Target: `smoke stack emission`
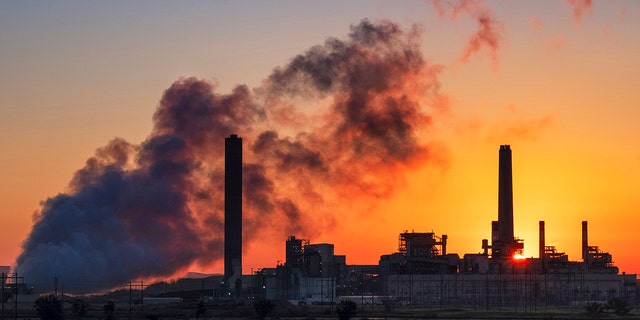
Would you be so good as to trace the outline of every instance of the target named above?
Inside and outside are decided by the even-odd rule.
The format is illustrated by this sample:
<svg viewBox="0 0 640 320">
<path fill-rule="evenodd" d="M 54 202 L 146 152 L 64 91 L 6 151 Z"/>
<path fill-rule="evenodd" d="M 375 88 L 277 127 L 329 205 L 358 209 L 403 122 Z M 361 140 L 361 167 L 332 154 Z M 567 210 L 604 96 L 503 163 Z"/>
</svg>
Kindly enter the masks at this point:
<svg viewBox="0 0 640 320">
<path fill-rule="evenodd" d="M 573 17 L 574 23 L 579 24 L 582 19 L 583 16 L 587 14 L 592 14 L 593 1 L 591 0 L 567 0 L 568 3 L 572 6 L 573 12 Z"/>
<path fill-rule="evenodd" d="M 225 218 L 224 223 L 225 227 L 224 238 L 224 274 L 225 284 L 233 283 L 234 287 L 236 282 L 241 280 L 242 270 L 242 139 L 235 134 L 230 135 L 232 136 L 225 138 L 225 185 L 224 204 Z"/>
<path fill-rule="evenodd" d="M 431 0 L 433 7 L 441 18 L 447 18 L 451 20 L 456 20 L 462 15 L 467 15 L 477 23 L 477 30 L 469 39 L 462 54 L 458 60 L 463 63 L 468 61 L 471 56 L 478 53 L 485 47 L 488 51 L 488 55 L 492 61 L 495 69 L 498 65 L 498 51 L 502 44 L 504 36 L 504 29 L 502 24 L 495 16 L 492 10 L 488 7 L 483 5 L 481 1 L 457 0 L 451 1 L 435 0 Z"/>
<path fill-rule="evenodd" d="M 99 149 L 74 176 L 66 192 L 47 199 L 35 215 L 32 229 L 16 262 L 16 271 L 27 276 L 38 289 L 50 290 L 52 276 L 57 275 L 68 293 L 96 292 L 117 287 L 132 280 L 172 277 L 194 267 L 210 266 L 224 259 L 225 201 L 225 151 L 220 142 L 221 137 L 240 132 L 247 144 L 242 155 L 242 246 L 250 246 L 259 238 L 261 246 L 277 247 L 289 234 L 305 234 L 313 238 L 334 230 L 344 218 L 375 214 L 375 200 L 391 197 L 404 183 L 408 171 L 429 164 L 434 154 L 429 145 L 429 130 L 434 120 L 429 111 L 443 100 L 438 91 L 440 67 L 426 62 L 421 52 L 417 28 L 405 31 L 390 21 L 371 22 L 365 19 L 352 27 L 345 39 L 331 38 L 294 57 L 287 63 L 274 69 L 258 88 L 238 85 L 228 93 L 219 93 L 211 83 L 195 78 L 180 78 L 166 89 L 153 116 L 154 125 L 148 139 L 135 145 L 118 138 Z"/>
</svg>

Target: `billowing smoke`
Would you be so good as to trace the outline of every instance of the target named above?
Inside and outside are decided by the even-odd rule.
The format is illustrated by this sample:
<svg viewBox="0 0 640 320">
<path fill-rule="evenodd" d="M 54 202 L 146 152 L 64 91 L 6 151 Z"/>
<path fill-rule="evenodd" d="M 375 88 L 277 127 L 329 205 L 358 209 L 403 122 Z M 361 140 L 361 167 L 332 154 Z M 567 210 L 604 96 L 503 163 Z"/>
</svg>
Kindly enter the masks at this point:
<svg viewBox="0 0 640 320">
<path fill-rule="evenodd" d="M 97 151 L 73 177 L 68 192 L 47 199 L 34 217 L 34 225 L 17 260 L 16 270 L 32 283 L 47 288 L 55 276 L 65 283 L 67 292 L 93 292 L 112 288 L 134 279 L 166 277 L 182 272 L 194 264 L 204 266 L 221 259 L 223 246 L 224 138 L 234 132 L 244 138 L 244 234 L 246 243 L 269 234 L 278 246 L 290 234 L 316 235 L 339 224 L 338 215 L 364 215 L 373 200 L 390 196 L 403 182 L 406 169 L 424 165 L 432 156 L 425 142 L 431 120 L 428 111 L 438 100 L 438 66 L 429 65 L 420 53 L 417 30 L 404 31 L 397 25 L 387 21 L 374 23 L 364 20 L 353 27 L 346 40 L 331 38 L 295 57 L 287 64 L 274 70 L 257 89 L 239 85 L 227 94 L 217 93 L 213 84 L 194 78 L 179 79 L 165 91 L 154 117 L 154 127 L 149 137 L 138 146 L 117 138 Z"/>
</svg>

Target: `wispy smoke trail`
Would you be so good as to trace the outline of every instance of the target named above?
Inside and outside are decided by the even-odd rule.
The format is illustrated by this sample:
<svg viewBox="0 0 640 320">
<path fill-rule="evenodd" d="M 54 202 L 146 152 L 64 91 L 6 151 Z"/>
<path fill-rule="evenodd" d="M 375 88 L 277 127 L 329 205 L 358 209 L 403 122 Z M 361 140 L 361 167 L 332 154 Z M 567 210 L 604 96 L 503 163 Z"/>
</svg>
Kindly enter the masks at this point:
<svg viewBox="0 0 640 320">
<path fill-rule="evenodd" d="M 492 10 L 484 5 L 481 0 L 457 0 L 453 1 L 439 0 L 430 0 L 440 17 L 456 20 L 462 14 L 467 15 L 474 19 L 477 23 L 478 27 L 476 31 L 469 39 L 462 54 L 459 59 L 460 62 L 467 62 L 471 55 L 478 53 L 484 48 L 487 48 L 489 56 L 493 63 L 494 67 L 498 67 L 498 51 L 503 40 L 503 29 L 502 24 L 496 19 Z"/>
<path fill-rule="evenodd" d="M 593 1 L 591 0 L 566 0 L 573 8 L 573 18 L 575 23 L 580 23 L 580 22 L 582 18 L 585 14 L 591 14 L 592 12 Z"/>
<path fill-rule="evenodd" d="M 396 24 L 386 21 L 375 23 L 364 20 L 353 27 L 346 39 L 331 39 L 295 57 L 287 64 L 274 70 L 259 88 L 236 87 L 230 94 L 219 94 L 209 82 L 193 78 L 179 79 L 165 91 L 154 117 L 154 128 L 149 137 L 138 146 L 118 138 L 97 151 L 75 175 L 67 193 L 47 199 L 35 216 L 33 228 L 17 261 L 17 271 L 39 287 L 47 287 L 55 275 L 65 283 L 67 292 L 92 292 L 112 288 L 133 279 L 171 276 L 195 264 L 205 265 L 222 258 L 223 216 L 224 137 L 236 132 L 245 140 L 244 189 L 244 235 L 247 242 L 273 234 L 276 246 L 291 233 L 314 236 L 338 224 L 340 215 L 367 214 L 358 204 L 369 204 L 373 199 L 390 196 L 402 184 L 406 169 L 427 163 L 432 155 L 424 136 L 430 126 L 429 106 L 438 102 L 438 76 L 441 68 L 427 64 L 420 51 L 415 30 L 404 31 Z"/>
<path fill-rule="evenodd" d="M 534 29 L 538 30 L 542 28 L 543 27 L 543 23 L 535 17 L 531 16 L 533 17 L 530 17 L 530 22 Z"/>
<path fill-rule="evenodd" d="M 500 26 L 499 24 L 490 11 L 483 11 L 477 16 L 478 30 L 470 39 L 465 49 L 463 54 L 460 58 L 460 61 L 466 62 L 471 55 L 479 51 L 486 46 L 489 50 L 489 55 L 495 66 L 498 64 L 498 59 L 497 52 L 500 44 L 501 38 L 499 30 Z"/>
</svg>

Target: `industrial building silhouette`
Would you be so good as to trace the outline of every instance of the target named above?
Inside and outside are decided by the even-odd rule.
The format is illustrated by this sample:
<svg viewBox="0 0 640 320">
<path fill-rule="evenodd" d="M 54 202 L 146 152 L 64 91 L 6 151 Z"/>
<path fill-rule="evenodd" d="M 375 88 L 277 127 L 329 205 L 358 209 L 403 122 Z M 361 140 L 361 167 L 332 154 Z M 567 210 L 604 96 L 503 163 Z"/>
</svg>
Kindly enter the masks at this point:
<svg viewBox="0 0 640 320">
<path fill-rule="evenodd" d="M 494 307 L 535 308 L 550 305 L 567 305 L 592 301 L 605 301 L 611 298 L 622 298 L 635 305 L 637 297 L 636 275 L 619 274 L 610 254 L 588 244 L 587 221 L 582 221 L 582 261 L 569 261 L 568 256 L 545 243 L 544 221 L 540 221 L 539 258 L 522 258 L 524 241 L 514 236 L 513 223 L 513 192 L 511 150 L 510 145 L 501 145 L 499 151 L 498 182 L 498 220 L 491 223 L 491 244 L 488 239 L 482 240 L 482 253 L 460 255 L 447 252 L 447 235 L 438 236 L 432 232 L 403 232 L 398 235 L 398 252 L 381 256 L 378 265 L 347 265 L 345 255 L 335 255 L 333 244 L 316 244 L 291 236 L 285 242 L 286 261 L 273 268 L 264 268 L 251 276 L 252 292 L 263 297 L 309 303 L 329 303 L 348 297 L 364 304 L 391 300 L 405 304 L 445 307 Z"/>
<path fill-rule="evenodd" d="M 399 233 L 397 252 L 380 256 L 378 264 L 366 265 L 349 265 L 346 256 L 335 254 L 335 246 L 330 243 L 314 243 L 292 235 L 284 240 L 286 261 L 242 275 L 242 236 L 243 168 L 242 139 L 236 133 L 225 138 L 224 255 L 224 274 L 199 278 L 185 278 L 172 283 L 160 282 L 144 288 L 144 294 L 160 297 L 176 297 L 193 300 L 207 298 L 223 300 L 234 299 L 258 299 L 287 300 L 299 304 L 331 304 L 346 299 L 354 300 L 363 307 L 376 304 L 392 304 L 445 309 L 468 308 L 479 309 L 532 311 L 548 307 L 567 306 L 582 308 L 587 303 L 607 301 L 614 298 L 623 300 L 632 307 L 638 306 L 637 274 L 621 274 L 613 262 L 612 255 L 589 242 L 587 221 L 582 221 L 581 261 L 570 261 L 566 254 L 546 244 L 545 221 L 539 221 L 538 258 L 522 258 L 524 241 L 514 235 L 513 189 L 512 176 L 512 152 L 509 145 L 500 145 L 498 172 L 498 219 L 491 222 L 491 239 L 481 239 L 482 252 L 460 255 L 446 250 L 450 238 L 444 233 L 406 231 Z M 0 266 L 0 278 L 3 313 L 18 316 L 17 294 L 31 294 L 22 276 L 8 274 L 11 269 Z M 129 297 L 134 285 L 129 282 Z"/>
<path fill-rule="evenodd" d="M 378 265 L 347 265 L 346 256 L 334 254 L 334 245 L 328 243 L 314 244 L 291 235 L 285 242 L 286 261 L 272 268 L 264 268 L 246 276 L 240 287 L 236 287 L 236 294 L 246 293 L 257 298 L 284 299 L 300 303 L 331 303 L 347 297 L 360 301 L 363 305 L 379 303 L 384 300 L 392 300 L 399 303 L 437 307 L 514 308 L 532 309 L 550 305 L 569 305 L 591 301 L 605 301 L 612 298 L 622 298 L 635 305 L 637 297 L 637 275 L 618 274 L 618 268 L 612 264 L 612 255 L 588 244 L 587 221 L 582 221 L 582 261 L 570 261 L 565 253 L 557 251 L 555 247 L 545 245 L 545 221 L 539 221 L 539 258 L 522 258 L 524 241 L 514 236 L 513 192 L 512 187 L 512 153 L 509 145 L 501 145 L 499 151 L 498 220 L 491 223 L 491 241 L 482 239 L 482 253 L 460 255 L 447 252 L 448 235 L 439 236 L 432 232 L 403 232 L 399 234 L 397 253 L 381 255 Z M 225 235 L 225 280 L 229 279 L 227 266 L 235 269 L 234 261 L 242 261 L 226 250 L 237 250 L 240 243 L 230 238 L 237 235 Z M 235 134 L 226 140 L 228 153 L 230 140 L 239 139 Z M 227 211 L 224 217 L 238 218 Z M 237 226 L 237 221 L 229 220 L 228 224 Z M 225 232 L 238 229 L 229 229 L 225 220 Z"/>
</svg>

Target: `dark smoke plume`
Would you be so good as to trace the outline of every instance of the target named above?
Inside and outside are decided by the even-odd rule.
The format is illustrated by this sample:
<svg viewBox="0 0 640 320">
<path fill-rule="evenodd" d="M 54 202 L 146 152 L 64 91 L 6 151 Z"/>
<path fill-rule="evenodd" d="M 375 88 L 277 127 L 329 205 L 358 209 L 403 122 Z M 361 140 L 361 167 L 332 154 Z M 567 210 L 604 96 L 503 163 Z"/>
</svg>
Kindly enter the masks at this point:
<svg viewBox="0 0 640 320">
<path fill-rule="evenodd" d="M 223 225 L 224 137 L 235 132 L 244 138 L 244 240 L 261 239 L 262 243 L 280 245 L 287 236 L 294 233 L 314 237 L 339 224 L 338 216 L 367 215 L 372 200 L 388 197 L 402 184 L 406 170 L 427 163 L 431 155 L 426 136 L 431 120 L 427 109 L 438 101 L 438 66 L 428 65 L 420 52 L 416 30 L 404 31 L 396 24 L 386 21 L 375 23 L 364 20 L 353 27 L 345 40 L 332 38 L 295 57 L 287 64 L 274 70 L 259 88 L 237 87 L 227 94 L 219 94 L 209 82 L 193 78 L 179 79 L 165 91 L 154 117 L 154 127 L 149 137 L 138 146 L 117 138 L 101 149 L 73 177 L 67 193 L 47 199 L 35 216 L 33 228 L 17 261 L 16 269 L 32 283 L 46 288 L 56 276 L 64 283 L 66 292 L 92 292 L 109 289 L 135 279 L 169 277 L 194 265 L 204 266 L 222 258 Z"/>
</svg>

